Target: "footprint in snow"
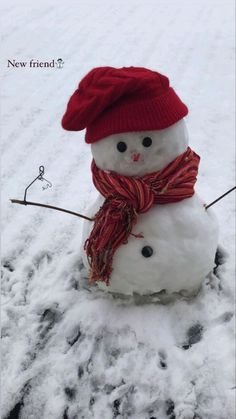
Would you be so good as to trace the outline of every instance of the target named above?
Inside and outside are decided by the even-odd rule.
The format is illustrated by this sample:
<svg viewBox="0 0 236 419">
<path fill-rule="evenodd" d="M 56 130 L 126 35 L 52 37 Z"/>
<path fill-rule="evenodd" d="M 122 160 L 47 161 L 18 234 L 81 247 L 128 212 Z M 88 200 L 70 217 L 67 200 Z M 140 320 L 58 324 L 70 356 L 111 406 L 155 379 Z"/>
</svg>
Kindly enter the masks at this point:
<svg viewBox="0 0 236 419">
<path fill-rule="evenodd" d="M 54 328 L 55 324 L 59 322 L 62 318 L 62 314 L 57 308 L 53 307 L 48 307 L 50 308 L 45 309 L 41 315 L 40 318 L 40 325 L 38 326 L 39 338 L 37 346 L 41 351 L 44 348 L 50 337 L 50 331 Z"/>
<path fill-rule="evenodd" d="M 167 369 L 167 362 L 166 357 L 167 359 L 166 353 L 164 351 L 160 351 L 158 352 L 159 358 L 159 365 L 161 369 Z"/>
<path fill-rule="evenodd" d="M 227 258 L 227 254 L 225 250 L 221 247 L 218 247 L 215 256 L 215 261 L 214 259 L 215 267 L 213 268 L 213 272 L 219 279 L 220 277 L 220 275 L 219 270 L 220 266 L 226 263 Z"/>
<path fill-rule="evenodd" d="M 13 265 L 12 261 L 8 260 L 4 260 L 2 263 L 2 267 L 9 272 L 13 272 L 15 270 Z"/>
<path fill-rule="evenodd" d="M 192 346 L 193 345 L 201 341 L 203 334 L 203 327 L 200 323 L 196 323 L 187 330 L 186 336 L 186 340 L 184 344 L 182 346 L 183 349 L 186 350 L 190 349 Z"/>
</svg>

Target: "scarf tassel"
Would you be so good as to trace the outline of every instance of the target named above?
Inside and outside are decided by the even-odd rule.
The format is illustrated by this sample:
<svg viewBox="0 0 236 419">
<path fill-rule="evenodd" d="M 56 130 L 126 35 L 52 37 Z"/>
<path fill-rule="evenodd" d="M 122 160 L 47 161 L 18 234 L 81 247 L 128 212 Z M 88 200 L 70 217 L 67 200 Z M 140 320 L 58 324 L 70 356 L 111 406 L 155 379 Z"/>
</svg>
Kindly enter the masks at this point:
<svg viewBox="0 0 236 419">
<path fill-rule="evenodd" d="M 88 239 L 85 241 L 84 248 L 87 254 L 88 260 L 90 267 L 90 273 L 89 280 L 93 283 L 99 280 L 104 282 L 109 286 L 109 279 L 112 273 L 112 266 L 114 253 L 122 244 L 126 244 L 133 228 L 137 221 L 137 213 L 131 204 L 120 200 L 116 198 L 109 197 L 105 201 L 103 205 L 95 216 L 95 223 Z M 142 237 L 142 234 L 134 236 Z"/>
<path fill-rule="evenodd" d="M 162 170 L 140 177 L 126 177 L 113 172 L 104 171 L 98 168 L 93 160 L 92 165 L 93 181 L 96 188 L 105 198 L 104 203 L 96 215 L 94 225 L 90 235 L 84 245 L 90 266 L 90 281 L 95 282 L 99 280 L 105 282 L 108 286 L 112 271 L 112 266 L 114 253 L 122 244 L 126 244 L 130 234 L 139 239 L 143 237 L 142 233 L 136 234 L 132 233 L 132 230 L 137 221 L 138 214 L 147 212 L 154 204 L 166 204 L 180 201 L 190 197 L 194 194 L 194 186 L 196 179 L 200 157 L 192 150 L 188 146 L 188 149 L 174 160 Z"/>
</svg>

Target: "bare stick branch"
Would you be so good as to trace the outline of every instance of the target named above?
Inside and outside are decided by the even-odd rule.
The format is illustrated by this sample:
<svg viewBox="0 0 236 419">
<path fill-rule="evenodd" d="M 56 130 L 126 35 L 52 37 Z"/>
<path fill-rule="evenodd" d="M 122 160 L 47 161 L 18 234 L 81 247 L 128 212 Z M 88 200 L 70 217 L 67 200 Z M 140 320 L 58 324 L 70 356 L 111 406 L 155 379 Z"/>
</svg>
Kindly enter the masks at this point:
<svg viewBox="0 0 236 419">
<path fill-rule="evenodd" d="M 213 205 L 224 197 L 231 192 L 236 189 L 236 186 L 235 186 L 229 190 L 225 193 L 209 204 L 205 206 L 205 209 L 207 209 Z"/>
<path fill-rule="evenodd" d="M 45 204 L 37 203 L 38 202 L 25 201 L 14 199 L 10 199 L 11 202 L 23 205 L 30 205 L 34 206 L 43 207 L 56 210 L 59 211 L 71 214 L 87 220 L 90 221 L 94 221 L 94 218 L 90 218 L 84 215 L 68 210 L 58 207 Z"/>
</svg>

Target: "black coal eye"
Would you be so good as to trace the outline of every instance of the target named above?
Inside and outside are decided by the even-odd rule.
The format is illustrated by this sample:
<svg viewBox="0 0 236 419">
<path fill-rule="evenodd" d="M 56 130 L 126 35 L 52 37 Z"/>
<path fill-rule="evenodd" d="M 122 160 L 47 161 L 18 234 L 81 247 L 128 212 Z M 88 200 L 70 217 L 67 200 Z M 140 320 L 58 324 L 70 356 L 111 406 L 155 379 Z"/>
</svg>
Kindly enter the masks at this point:
<svg viewBox="0 0 236 419">
<path fill-rule="evenodd" d="M 152 139 L 149 137 L 145 137 L 142 142 L 143 146 L 146 147 L 150 147 L 152 144 Z"/>
<path fill-rule="evenodd" d="M 148 246 L 144 246 L 142 249 L 142 251 L 141 251 L 143 256 L 147 258 L 151 257 L 153 255 L 153 251 L 152 247 Z"/>
<path fill-rule="evenodd" d="M 126 151 L 127 147 L 126 143 L 121 141 L 121 143 L 120 141 L 117 145 L 117 150 L 122 153 Z"/>
</svg>

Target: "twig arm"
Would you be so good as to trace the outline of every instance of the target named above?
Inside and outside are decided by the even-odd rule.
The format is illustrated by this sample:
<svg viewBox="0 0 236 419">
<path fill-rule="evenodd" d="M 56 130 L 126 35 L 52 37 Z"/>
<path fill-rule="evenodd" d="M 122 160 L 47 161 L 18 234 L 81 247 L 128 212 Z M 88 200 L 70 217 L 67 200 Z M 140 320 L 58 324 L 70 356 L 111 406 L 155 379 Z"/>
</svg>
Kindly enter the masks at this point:
<svg viewBox="0 0 236 419">
<path fill-rule="evenodd" d="M 40 203 L 22 200 L 12 199 L 9 200 L 13 203 L 24 205 L 30 205 L 34 206 L 43 207 L 59 211 L 71 214 L 87 220 L 90 221 L 94 221 L 94 219 L 78 213 L 68 210 L 58 207 Z"/>
<path fill-rule="evenodd" d="M 224 197 L 231 192 L 236 189 L 236 186 L 235 186 L 229 190 L 215 200 L 209 204 L 207 205 L 205 205 L 205 209 L 207 210 L 209 208 Z"/>
</svg>

